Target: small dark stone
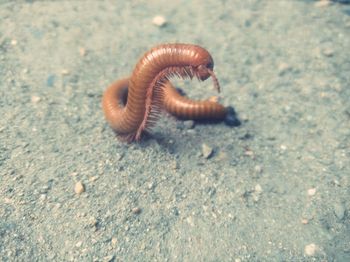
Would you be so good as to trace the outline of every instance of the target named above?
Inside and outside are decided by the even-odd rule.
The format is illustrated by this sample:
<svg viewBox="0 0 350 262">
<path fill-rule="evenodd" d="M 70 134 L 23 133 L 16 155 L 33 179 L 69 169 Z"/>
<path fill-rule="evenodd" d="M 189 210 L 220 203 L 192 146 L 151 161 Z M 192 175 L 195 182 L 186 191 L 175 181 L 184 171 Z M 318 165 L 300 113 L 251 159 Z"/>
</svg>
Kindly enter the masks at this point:
<svg viewBox="0 0 350 262">
<path fill-rule="evenodd" d="M 173 216 L 178 216 L 179 215 L 179 211 L 177 207 L 173 207 L 171 210 L 171 214 L 175 215 Z"/>
<path fill-rule="evenodd" d="M 240 136 L 239 139 L 244 140 L 248 140 L 253 138 L 253 135 L 252 135 L 248 133 L 244 134 L 241 138 Z"/>
<path fill-rule="evenodd" d="M 215 195 L 216 191 L 217 190 L 213 187 L 208 187 L 205 189 L 206 193 L 210 196 L 208 197 L 213 197 Z"/>
<path fill-rule="evenodd" d="M 229 126 L 233 126 L 236 127 L 241 125 L 241 121 L 239 120 L 233 107 L 229 106 L 227 108 L 226 106 L 227 112 L 226 116 L 224 120 L 225 124 Z"/>
</svg>

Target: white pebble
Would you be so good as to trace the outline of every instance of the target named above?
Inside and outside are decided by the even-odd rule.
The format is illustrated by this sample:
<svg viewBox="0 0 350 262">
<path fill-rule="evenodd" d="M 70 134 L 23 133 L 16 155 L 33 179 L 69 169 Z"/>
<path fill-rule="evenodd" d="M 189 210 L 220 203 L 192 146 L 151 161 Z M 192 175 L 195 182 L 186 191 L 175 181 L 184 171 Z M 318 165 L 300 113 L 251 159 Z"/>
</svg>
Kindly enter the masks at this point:
<svg viewBox="0 0 350 262">
<path fill-rule="evenodd" d="M 213 153 L 213 149 L 206 144 L 202 144 L 202 153 L 203 157 L 207 159 L 211 157 Z"/>
<path fill-rule="evenodd" d="M 319 1 L 315 3 L 315 7 L 325 7 L 330 5 L 331 3 L 331 1 L 327 0 L 319 0 Z"/>
<path fill-rule="evenodd" d="M 118 242 L 117 238 L 113 237 L 111 240 L 111 243 L 113 247 L 116 247 L 118 243 Z"/>
<path fill-rule="evenodd" d="M 155 185 L 153 182 L 150 182 L 148 185 L 148 189 L 150 190 L 154 189 Z"/>
<path fill-rule="evenodd" d="M 37 103 L 42 99 L 38 96 L 33 95 L 32 97 L 31 95 L 31 102 L 33 103 Z"/>
<path fill-rule="evenodd" d="M 283 63 L 280 63 L 278 67 L 279 75 L 283 75 L 285 73 L 289 70 L 290 70 L 290 66 L 286 63 L 282 62 Z"/>
<path fill-rule="evenodd" d="M 245 156 L 254 157 L 254 151 L 250 150 L 251 149 L 247 149 L 244 153 Z"/>
<path fill-rule="evenodd" d="M 190 216 L 186 218 L 186 222 L 191 226 L 193 227 L 194 226 L 194 222 L 193 217 Z"/>
<path fill-rule="evenodd" d="M 45 194 L 41 194 L 40 196 L 40 200 L 45 201 L 47 199 L 47 195 Z"/>
<path fill-rule="evenodd" d="M 155 16 L 152 21 L 153 24 L 159 27 L 161 27 L 165 25 L 166 24 L 166 20 L 165 17 L 164 17 L 160 15 L 156 16 Z"/>
<path fill-rule="evenodd" d="M 327 57 L 332 57 L 334 54 L 334 50 L 330 48 L 327 48 L 322 51 L 323 55 L 325 55 Z"/>
<path fill-rule="evenodd" d="M 97 176 L 92 176 L 94 177 L 90 177 L 89 180 L 90 182 L 94 182 L 100 178 Z"/>
<path fill-rule="evenodd" d="M 82 57 L 86 55 L 86 49 L 84 47 L 80 47 L 79 50 L 80 57 L 81 55 Z"/>
<path fill-rule="evenodd" d="M 61 72 L 62 75 L 68 75 L 70 72 L 66 69 L 62 69 Z"/>
<path fill-rule="evenodd" d="M 308 219 L 304 218 L 302 218 L 301 223 L 305 225 L 309 223 Z"/>
<path fill-rule="evenodd" d="M 255 192 L 258 193 L 262 193 L 262 191 L 263 191 L 261 186 L 259 185 L 261 184 L 257 184 L 255 187 Z"/>
<path fill-rule="evenodd" d="M 310 256 L 314 256 L 317 249 L 317 246 L 313 243 L 310 244 L 305 246 L 304 251 L 305 255 Z"/>
<path fill-rule="evenodd" d="M 109 262 L 114 261 L 115 257 L 114 255 L 108 255 L 110 256 L 105 256 L 103 259 L 104 262 Z"/>
<path fill-rule="evenodd" d="M 259 165 L 257 165 L 254 167 L 254 171 L 259 174 L 262 173 L 263 169 L 263 167 Z"/>
<path fill-rule="evenodd" d="M 316 193 L 316 188 L 312 188 L 308 189 L 307 193 L 308 193 L 309 196 L 314 196 Z"/>
<path fill-rule="evenodd" d="M 84 192 L 85 190 L 85 188 L 82 182 L 80 182 L 80 181 L 76 183 L 74 189 L 74 190 L 76 194 L 80 194 Z"/>
</svg>

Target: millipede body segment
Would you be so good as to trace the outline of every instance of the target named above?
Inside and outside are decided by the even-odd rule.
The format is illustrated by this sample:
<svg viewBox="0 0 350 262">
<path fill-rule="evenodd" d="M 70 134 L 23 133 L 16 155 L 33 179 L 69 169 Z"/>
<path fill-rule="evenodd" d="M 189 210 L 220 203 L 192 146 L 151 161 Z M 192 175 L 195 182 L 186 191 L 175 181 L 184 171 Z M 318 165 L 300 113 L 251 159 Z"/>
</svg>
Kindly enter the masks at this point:
<svg viewBox="0 0 350 262">
<path fill-rule="evenodd" d="M 144 54 L 137 64 L 130 77 L 118 80 L 110 85 L 104 93 L 102 101 L 102 105 L 106 120 L 119 137 L 128 141 L 139 140 L 143 132 L 155 123 L 163 109 L 176 116 L 182 119 L 215 119 L 219 120 L 225 118 L 227 111 L 225 107 L 218 103 L 207 100 L 203 101 L 194 101 L 181 95 L 172 85 L 169 81 L 170 78 L 175 76 L 183 79 L 196 77 L 201 81 L 205 80 L 210 77 L 212 78 L 216 89 L 220 91 L 219 83 L 213 71 L 214 64 L 211 56 L 208 51 L 201 47 L 196 45 L 186 44 L 163 44 L 153 48 Z"/>
</svg>

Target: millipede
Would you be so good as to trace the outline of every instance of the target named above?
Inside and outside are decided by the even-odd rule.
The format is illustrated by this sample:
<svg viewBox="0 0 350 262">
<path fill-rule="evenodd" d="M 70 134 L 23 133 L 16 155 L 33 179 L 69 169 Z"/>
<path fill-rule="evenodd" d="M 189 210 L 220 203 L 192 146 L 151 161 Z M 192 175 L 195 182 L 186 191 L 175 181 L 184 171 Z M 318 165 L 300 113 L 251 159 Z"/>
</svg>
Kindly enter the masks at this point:
<svg viewBox="0 0 350 262">
<path fill-rule="evenodd" d="M 170 83 L 169 79 L 173 77 L 178 77 L 184 79 L 197 77 L 201 82 L 211 77 L 216 90 L 220 92 L 220 85 L 213 70 L 214 66 L 213 60 L 209 52 L 205 49 L 197 45 L 176 43 L 174 44 L 162 44 L 157 46 L 146 52 L 136 65 L 130 77 L 121 79 L 114 82 L 108 87 L 104 93 L 102 100 L 102 105 L 105 117 L 110 126 L 121 139 L 129 142 L 140 139 L 143 133 L 155 124 L 160 115 L 161 111 L 165 110 L 176 117 L 183 119 L 201 120 L 206 119 L 224 120 L 231 111 L 231 118 L 234 111 L 232 107 L 225 107 L 217 102 L 209 100 L 199 101 L 195 101 L 188 98 L 179 93 L 177 89 Z M 239 125 L 239 120 L 234 118 L 235 125 Z"/>
</svg>

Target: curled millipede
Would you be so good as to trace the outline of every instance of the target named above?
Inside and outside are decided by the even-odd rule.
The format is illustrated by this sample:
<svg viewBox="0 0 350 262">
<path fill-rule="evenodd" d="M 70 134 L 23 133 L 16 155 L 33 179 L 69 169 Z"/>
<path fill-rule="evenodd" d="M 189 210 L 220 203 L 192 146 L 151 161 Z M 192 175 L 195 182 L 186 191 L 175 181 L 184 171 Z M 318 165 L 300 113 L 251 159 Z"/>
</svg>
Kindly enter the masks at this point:
<svg viewBox="0 0 350 262">
<path fill-rule="evenodd" d="M 183 119 L 223 119 L 227 113 L 227 109 L 219 103 L 207 100 L 203 101 L 193 101 L 183 96 L 173 87 L 169 81 L 170 78 L 176 76 L 183 79 L 197 77 L 201 82 L 210 77 L 212 78 L 216 89 L 220 91 L 219 83 L 213 71 L 213 60 L 209 52 L 200 46 L 188 44 L 163 44 L 153 48 L 144 54 L 137 64 L 130 78 L 124 78 L 113 83 L 108 87 L 103 96 L 102 105 L 106 120 L 119 137 L 128 141 L 139 140 L 143 132 L 154 125 L 160 114 L 161 110 L 165 109 L 172 114 Z"/>
</svg>

